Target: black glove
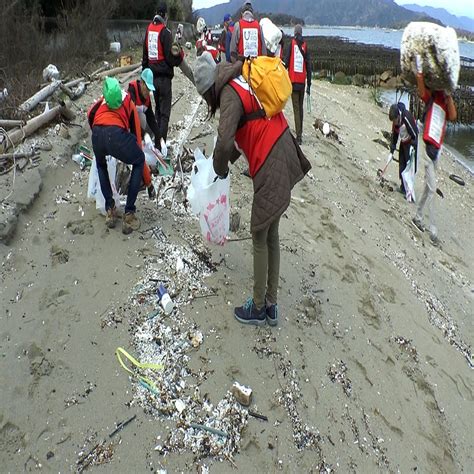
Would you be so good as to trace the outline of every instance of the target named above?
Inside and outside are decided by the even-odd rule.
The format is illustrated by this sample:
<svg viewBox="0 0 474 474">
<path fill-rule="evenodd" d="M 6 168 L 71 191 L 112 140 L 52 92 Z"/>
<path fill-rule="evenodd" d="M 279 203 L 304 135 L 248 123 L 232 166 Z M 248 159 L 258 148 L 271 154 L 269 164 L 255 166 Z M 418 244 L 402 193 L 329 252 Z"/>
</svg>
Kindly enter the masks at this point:
<svg viewBox="0 0 474 474">
<path fill-rule="evenodd" d="M 161 153 L 161 148 L 160 139 L 159 137 L 155 137 L 154 145 L 156 149 L 160 151 Z"/>
</svg>

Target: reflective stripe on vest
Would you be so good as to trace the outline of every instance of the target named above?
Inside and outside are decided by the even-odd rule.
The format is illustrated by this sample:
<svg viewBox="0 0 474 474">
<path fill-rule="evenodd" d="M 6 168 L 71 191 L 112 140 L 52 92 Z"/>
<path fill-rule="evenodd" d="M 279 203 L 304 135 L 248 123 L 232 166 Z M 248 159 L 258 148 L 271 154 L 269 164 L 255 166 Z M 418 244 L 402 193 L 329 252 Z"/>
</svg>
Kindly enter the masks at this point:
<svg viewBox="0 0 474 474">
<path fill-rule="evenodd" d="M 292 83 L 304 84 L 306 80 L 306 63 L 304 58 L 299 48 L 296 40 L 292 38 L 291 46 L 289 66 L 289 76 Z M 306 55 L 307 46 L 305 42 L 302 42 L 301 48 Z"/>
<path fill-rule="evenodd" d="M 153 64 L 158 62 L 164 60 L 164 56 L 163 49 L 159 36 L 161 32 L 165 27 L 165 25 L 161 23 L 157 24 L 151 23 L 147 29 L 146 38 L 146 43 L 148 55 L 149 63 Z"/>
<path fill-rule="evenodd" d="M 446 117 L 447 115 L 447 107 L 445 94 L 441 91 L 435 91 L 433 94 L 433 101 L 431 106 L 428 110 L 426 115 L 423 134 L 423 140 L 434 145 L 436 148 L 440 148 L 444 141 L 447 121 Z"/>
<path fill-rule="evenodd" d="M 151 104 L 150 95 L 143 103 L 141 96 L 139 92 L 140 91 L 139 82 L 140 81 L 136 80 L 131 82 L 130 83 L 129 85 L 133 87 L 135 94 L 135 105 L 137 109 L 137 111 L 145 113 L 150 106 Z"/>
<path fill-rule="evenodd" d="M 260 34 L 260 27 L 258 21 L 255 20 L 251 22 L 244 20 L 239 20 L 240 29 L 239 44 L 238 42 L 237 55 L 245 57 L 254 57 L 258 56 L 262 54 L 262 48 Z"/>
<path fill-rule="evenodd" d="M 235 137 L 236 147 L 244 154 L 248 161 L 249 165 L 249 171 L 252 178 L 256 175 L 259 170 L 266 160 L 276 142 L 281 136 L 288 126 L 287 122 L 282 112 L 269 119 L 265 117 L 253 120 L 249 120 L 241 127 L 236 132 Z M 244 78 L 241 76 L 229 82 L 229 84 L 237 93 L 242 103 L 245 116 L 262 109 L 257 100 Z"/>
</svg>

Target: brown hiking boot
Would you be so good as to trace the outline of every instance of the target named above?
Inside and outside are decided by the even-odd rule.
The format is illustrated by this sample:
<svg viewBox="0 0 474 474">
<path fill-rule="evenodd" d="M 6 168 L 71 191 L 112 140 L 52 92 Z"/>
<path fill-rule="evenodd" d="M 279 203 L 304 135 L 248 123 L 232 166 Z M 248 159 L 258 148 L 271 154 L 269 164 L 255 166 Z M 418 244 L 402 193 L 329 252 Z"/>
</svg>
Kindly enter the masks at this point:
<svg viewBox="0 0 474 474">
<path fill-rule="evenodd" d="M 122 224 L 122 233 L 125 234 L 129 234 L 133 231 L 139 230 L 140 226 L 140 221 L 135 215 L 135 213 L 129 212 L 128 212 L 124 214 Z"/>
<path fill-rule="evenodd" d="M 105 223 L 107 228 L 114 228 L 116 225 L 117 214 L 116 209 L 115 207 L 108 209 L 106 213 Z"/>
</svg>

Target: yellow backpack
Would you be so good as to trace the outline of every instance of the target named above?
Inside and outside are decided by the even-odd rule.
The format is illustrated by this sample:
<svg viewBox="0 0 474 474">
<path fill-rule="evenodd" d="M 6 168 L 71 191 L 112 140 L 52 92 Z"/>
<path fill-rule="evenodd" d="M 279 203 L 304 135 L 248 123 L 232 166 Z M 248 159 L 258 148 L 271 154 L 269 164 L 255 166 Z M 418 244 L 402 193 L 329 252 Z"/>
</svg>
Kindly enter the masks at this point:
<svg viewBox="0 0 474 474">
<path fill-rule="evenodd" d="M 292 85 L 287 71 L 280 58 L 276 57 L 260 56 L 259 57 L 246 59 L 243 65 L 242 74 L 245 79 L 255 94 L 263 108 L 266 116 L 270 118 L 282 111 L 292 91 Z"/>
</svg>

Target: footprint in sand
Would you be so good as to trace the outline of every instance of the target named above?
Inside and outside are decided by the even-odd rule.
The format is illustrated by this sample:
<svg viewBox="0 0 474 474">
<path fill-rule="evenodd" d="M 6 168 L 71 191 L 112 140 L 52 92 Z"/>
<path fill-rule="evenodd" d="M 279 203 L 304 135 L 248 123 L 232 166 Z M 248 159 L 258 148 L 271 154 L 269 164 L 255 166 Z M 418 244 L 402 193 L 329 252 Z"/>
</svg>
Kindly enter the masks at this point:
<svg viewBox="0 0 474 474">
<path fill-rule="evenodd" d="M 13 456 L 20 451 L 24 449 L 26 445 L 25 438 L 25 434 L 20 430 L 18 426 L 12 423 L 7 421 L 3 425 L 0 429 L 0 452 L 5 453 L 10 456 Z"/>
<path fill-rule="evenodd" d="M 93 235 L 94 233 L 94 229 L 90 221 L 79 219 L 80 220 L 76 220 L 68 222 L 66 226 L 71 232 L 72 234 L 77 235 Z"/>
</svg>

